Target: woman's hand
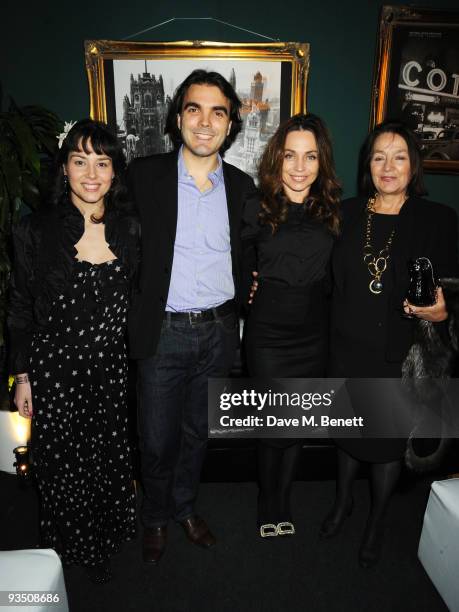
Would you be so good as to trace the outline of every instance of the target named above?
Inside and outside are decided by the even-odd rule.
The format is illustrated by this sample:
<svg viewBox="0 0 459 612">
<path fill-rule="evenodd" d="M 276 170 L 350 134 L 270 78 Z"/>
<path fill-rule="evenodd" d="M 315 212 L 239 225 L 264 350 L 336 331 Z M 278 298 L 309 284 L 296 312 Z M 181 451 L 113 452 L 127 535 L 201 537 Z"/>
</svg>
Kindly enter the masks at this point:
<svg viewBox="0 0 459 612">
<path fill-rule="evenodd" d="M 441 287 L 437 287 L 436 292 L 436 301 L 434 305 L 426 307 L 420 307 L 411 305 L 406 299 L 403 304 L 405 313 L 427 321 L 438 323 L 447 320 L 448 315 L 442 289 Z"/>
<path fill-rule="evenodd" d="M 253 299 L 254 297 L 258 287 L 258 282 L 256 279 L 258 275 L 258 271 L 252 271 L 253 280 L 252 283 L 250 290 L 249 298 L 248 303 L 252 305 Z"/>
<path fill-rule="evenodd" d="M 33 414 L 32 395 L 30 382 L 16 382 L 14 401 L 20 415 L 25 418 L 32 418 Z M 28 375 L 22 374 L 16 376 L 20 380 Z"/>
</svg>

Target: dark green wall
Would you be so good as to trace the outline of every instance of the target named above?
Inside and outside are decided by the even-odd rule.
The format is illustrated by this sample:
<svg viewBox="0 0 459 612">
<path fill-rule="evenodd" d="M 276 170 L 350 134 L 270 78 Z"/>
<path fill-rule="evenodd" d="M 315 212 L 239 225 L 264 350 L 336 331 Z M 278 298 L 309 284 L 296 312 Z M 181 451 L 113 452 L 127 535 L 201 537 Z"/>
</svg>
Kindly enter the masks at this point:
<svg viewBox="0 0 459 612">
<path fill-rule="evenodd" d="M 375 44 L 381 2 L 374 0 L 323 0 L 287 2 L 268 0 L 262 3 L 237 0 L 214 2 L 207 0 L 160 2 L 149 0 L 133 0 L 123 4 L 104 0 L 80 3 L 65 3 L 57 0 L 28 3 L 6 1 L 3 5 L 0 41 L 1 81 L 5 90 L 13 95 L 20 104 L 39 103 L 55 111 L 65 120 L 80 118 L 89 114 L 88 89 L 84 63 L 83 43 L 85 39 L 119 39 L 173 17 L 214 17 L 284 41 L 305 41 L 311 43 L 311 69 L 309 83 L 308 109 L 319 114 L 327 121 L 334 138 L 337 167 L 347 195 L 354 194 L 358 151 L 368 127 Z M 260 38 L 211 22 L 188 21 L 174 23 L 153 31 L 135 40 L 173 40 L 192 39 L 261 42 Z M 453 205 L 459 210 L 459 176 L 427 175 L 427 182 L 431 198 Z M 442 7 L 457 8 L 457 0 L 442 0 Z M 419 0 L 417 6 L 432 6 L 435 2 Z"/>
</svg>

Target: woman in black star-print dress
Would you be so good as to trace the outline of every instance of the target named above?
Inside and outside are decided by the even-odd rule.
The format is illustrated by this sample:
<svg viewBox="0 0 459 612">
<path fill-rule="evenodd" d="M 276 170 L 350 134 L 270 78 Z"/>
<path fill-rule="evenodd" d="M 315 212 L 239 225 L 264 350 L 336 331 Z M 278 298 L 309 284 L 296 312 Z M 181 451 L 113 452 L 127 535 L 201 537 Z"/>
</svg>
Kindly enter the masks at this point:
<svg viewBox="0 0 459 612">
<path fill-rule="evenodd" d="M 58 158 L 59 166 L 54 207 L 22 218 L 15 232 L 15 258 L 9 314 L 11 371 L 16 375 L 15 402 L 21 415 L 32 419 L 32 452 L 40 499 L 42 544 L 58 551 L 65 563 L 85 566 L 91 579 L 97 582 L 105 582 L 111 578 L 109 560 L 122 543 L 135 535 L 136 525 L 135 500 L 127 435 L 127 361 L 125 341 L 126 317 L 136 272 L 139 228 L 136 218 L 129 213 L 122 178 L 124 158 L 116 139 L 103 124 L 85 120 L 74 125 L 65 139 Z"/>
</svg>

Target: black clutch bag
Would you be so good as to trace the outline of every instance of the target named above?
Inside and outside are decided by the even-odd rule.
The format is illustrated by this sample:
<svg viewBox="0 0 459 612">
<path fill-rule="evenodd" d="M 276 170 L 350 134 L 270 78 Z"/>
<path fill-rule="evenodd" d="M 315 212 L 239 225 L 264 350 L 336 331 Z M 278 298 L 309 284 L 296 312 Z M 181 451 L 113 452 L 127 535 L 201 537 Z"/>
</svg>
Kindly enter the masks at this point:
<svg viewBox="0 0 459 612">
<path fill-rule="evenodd" d="M 426 257 L 419 257 L 408 262 L 409 277 L 410 279 L 407 295 L 407 299 L 410 304 L 421 307 L 434 305 L 436 301 L 436 290 L 437 284 L 434 277 L 433 267 L 430 260 Z"/>
</svg>

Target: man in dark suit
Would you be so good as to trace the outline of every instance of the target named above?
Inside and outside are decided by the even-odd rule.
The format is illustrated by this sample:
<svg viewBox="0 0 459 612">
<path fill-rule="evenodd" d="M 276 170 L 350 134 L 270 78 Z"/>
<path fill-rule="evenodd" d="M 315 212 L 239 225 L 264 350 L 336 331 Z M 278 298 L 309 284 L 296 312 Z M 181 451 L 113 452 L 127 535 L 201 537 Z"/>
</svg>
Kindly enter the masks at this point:
<svg viewBox="0 0 459 612">
<path fill-rule="evenodd" d="M 225 377 L 232 366 L 238 342 L 238 305 L 245 299 L 241 294 L 241 260 L 240 225 L 243 203 L 254 189 L 252 178 L 222 160 L 220 154 L 230 147 L 241 127 L 240 101 L 230 84 L 218 73 L 195 70 L 178 88 L 171 103 L 166 130 L 177 146 L 174 152 L 134 160 L 129 167 L 129 184 L 140 214 L 142 230 L 142 261 L 138 293 L 134 298 L 129 324 L 131 355 L 138 360 L 138 416 L 144 497 L 141 515 L 144 528 L 143 557 L 146 562 L 157 563 L 165 550 L 168 520 L 172 518 L 181 523 L 189 540 L 207 549 L 215 544 L 215 539 L 204 520 L 196 515 L 195 506 L 201 470 L 207 447 L 207 377 Z"/>
</svg>

